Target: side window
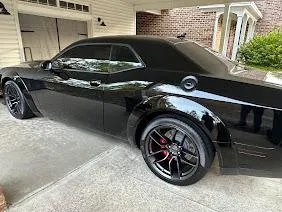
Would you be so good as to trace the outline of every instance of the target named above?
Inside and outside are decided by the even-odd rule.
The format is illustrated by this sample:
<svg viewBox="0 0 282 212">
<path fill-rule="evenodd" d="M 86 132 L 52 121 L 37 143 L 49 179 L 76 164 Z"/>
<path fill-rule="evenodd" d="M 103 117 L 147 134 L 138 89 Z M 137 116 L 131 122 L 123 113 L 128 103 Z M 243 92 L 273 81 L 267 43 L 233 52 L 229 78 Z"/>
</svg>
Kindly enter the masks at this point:
<svg viewBox="0 0 282 212">
<path fill-rule="evenodd" d="M 143 67 L 143 65 L 137 58 L 131 49 L 125 46 L 113 45 L 111 54 L 110 65 L 110 69 L 109 67 L 110 72 L 116 72 L 131 69 Z"/>
<path fill-rule="evenodd" d="M 110 55 L 111 47 L 110 45 L 81 45 L 83 46 L 78 46 L 71 49 L 66 52 L 60 56 L 54 61 L 53 61 L 52 65 L 54 69 L 71 69 L 84 71 L 91 72 L 108 72 L 109 68 L 109 59 Z"/>
</svg>

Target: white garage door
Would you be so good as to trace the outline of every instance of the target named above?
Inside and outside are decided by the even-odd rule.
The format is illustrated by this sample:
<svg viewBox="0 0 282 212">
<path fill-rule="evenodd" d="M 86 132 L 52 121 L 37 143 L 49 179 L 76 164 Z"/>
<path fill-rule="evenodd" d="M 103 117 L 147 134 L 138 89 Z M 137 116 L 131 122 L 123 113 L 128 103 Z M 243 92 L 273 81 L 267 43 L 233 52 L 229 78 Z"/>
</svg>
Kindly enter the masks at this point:
<svg viewBox="0 0 282 212">
<path fill-rule="evenodd" d="M 73 42 L 78 40 L 87 38 L 87 26 L 86 22 L 77 21 L 62 19 L 57 19 L 59 35 L 60 42 L 60 46 L 61 50 L 63 49 Z"/>
<path fill-rule="evenodd" d="M 87 22 L 69 20 L 44 17 L 24 14 L 19 14 L 19 18 L 22 37 L 23 44 L 25 55 L 26 61 L 37 60 L 44 60 L 52 58 L 55 55 L 61 50 L 73 42 L 87 37 Z"/>
</svg>

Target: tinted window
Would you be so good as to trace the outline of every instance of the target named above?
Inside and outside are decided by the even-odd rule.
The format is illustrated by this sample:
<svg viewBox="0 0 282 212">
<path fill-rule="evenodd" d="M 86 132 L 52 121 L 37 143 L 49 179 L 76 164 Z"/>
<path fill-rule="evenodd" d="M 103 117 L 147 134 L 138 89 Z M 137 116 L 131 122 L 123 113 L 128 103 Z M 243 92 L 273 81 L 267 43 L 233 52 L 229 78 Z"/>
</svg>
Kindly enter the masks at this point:
<svg viewBox="0 0 282 212">
<path fill-rule="evenodd" d="M 114 45 L 112 48 L 110 66 L 110 72 L 114 72 L 126 70 L 136 68 L 143 67 L 143 65 L 137 58 L 131 49 L 125 46 L 122 46 Z"/>
<path fill-rule="evenodd" d="M 85 46 L 81 46 L 75 47 L 71 49 L 63 54 L 53 62 L 53 68 L 58 69 L 72 69 L 91 72 L 108 72 L 109 64 L 109 60 L 111 48 L 110 45 L 83 45 Z"/>
</svg>

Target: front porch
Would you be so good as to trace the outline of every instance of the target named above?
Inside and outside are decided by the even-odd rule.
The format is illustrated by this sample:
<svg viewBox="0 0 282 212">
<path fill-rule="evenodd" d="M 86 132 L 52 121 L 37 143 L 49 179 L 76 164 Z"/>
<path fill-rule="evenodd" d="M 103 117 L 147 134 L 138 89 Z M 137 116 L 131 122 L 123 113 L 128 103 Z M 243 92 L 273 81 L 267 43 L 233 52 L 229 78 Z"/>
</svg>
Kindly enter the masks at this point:
<svg viewBox="0 0 282 212">
<path fill-rule="evenodd" d="M 148 3 L 143 5 L 142 7 L 137 3 L 142 1 L 140 0 L 135 3 L 135 10 L 148 15 L 140 15 L 140 22 L 137 22 L 141 28 L 136 32 L 141 32 L 140 34 L 148 35 L 167 36 L 175 36 L 184 32 L 187 33 L 187 38 L 209 47 L 223 55 L 235 60 L 236 58 L 239 47 L 253 38 L 258 20 L 262 18 L 262 14 L 255 2 L 251 1 L 227 3 L 229 2 L 219 2 L 211 1 L 202 6 L 204 2 L 197 6 L 191 2 L 172 0 L 170 4 L 164 5 L 157 1 L 154 5 Z"/>
<path fill-rule="evenodd" d="M 234 60 L 236 59 L 238 50 L 241 45 L 249 41 L 253 38 L 256 26 L 257 21 L 262 18 L 262 14 L 254 2 L 243 2 L 241 3 L 223 4 L 204 6 L 199 7 L 201 10 L 209 12 L 215 12 L 216 16 L 214 24 L 214 29 L 212 45 L 213 50 L 217 51 L 223 56 L 227 56 Z"/>
</svg>

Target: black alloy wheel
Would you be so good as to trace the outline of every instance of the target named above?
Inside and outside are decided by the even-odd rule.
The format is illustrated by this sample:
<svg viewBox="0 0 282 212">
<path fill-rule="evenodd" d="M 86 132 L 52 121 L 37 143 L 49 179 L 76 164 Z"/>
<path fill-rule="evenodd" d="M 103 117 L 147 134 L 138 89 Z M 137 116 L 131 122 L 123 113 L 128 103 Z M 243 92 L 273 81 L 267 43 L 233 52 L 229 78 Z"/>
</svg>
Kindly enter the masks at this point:
<svg viewBox="0 0 282 212">
<path fill-rule="evenodd" d="M 26 102 L 22 93 L 18 85 L 13 81 L 7 81 L 4 86 L 4 100 L 7 107 L 9 111 L 15 118 L 19 119 L 23 119 L 32 117 L 33 115 L 29 107 Z"/>
<path fill-rule="evenodd" d="M 196 182 L 203 177 L 210 166 L 211 166 L 214 156 L 213 148 L 211 143 L 202 131 L 194 124 L 188 120 L 183 122 L 173 117 L 160 117 L 153 120 L 146 128 L 141 139 L 141 149 L 144 159 L 151 170 L 160 178 L 170 183 L 178 185 L 188 185 Z"/>
</svg>

